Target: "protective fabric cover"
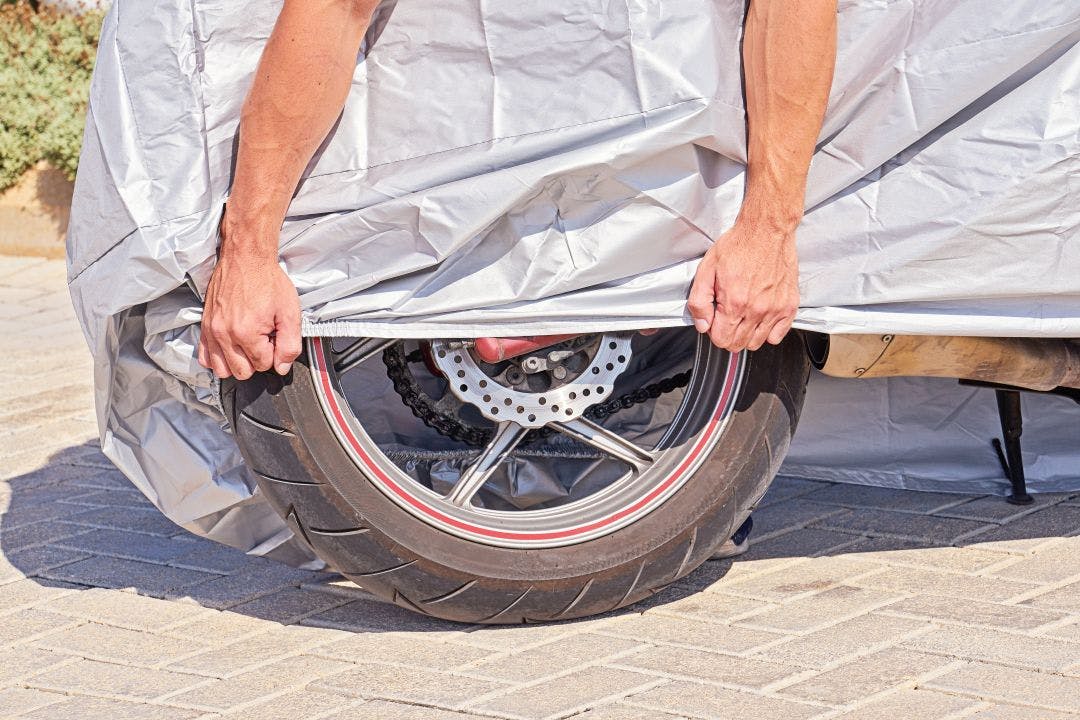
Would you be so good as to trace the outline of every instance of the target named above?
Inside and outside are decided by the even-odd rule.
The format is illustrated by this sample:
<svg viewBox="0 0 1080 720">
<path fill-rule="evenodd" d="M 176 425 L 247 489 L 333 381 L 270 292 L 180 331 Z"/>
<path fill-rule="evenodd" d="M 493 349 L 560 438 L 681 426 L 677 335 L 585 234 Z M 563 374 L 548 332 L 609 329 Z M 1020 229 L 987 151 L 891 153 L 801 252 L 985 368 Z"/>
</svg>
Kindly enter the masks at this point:
<svg viewBox="0 0 1080 720">
<path fill-rule="evenodd" d="M 685 294 L 698 257 L 735 217 L 744 185 L 745 138 L 739 46 L 744 3 L 724 0 L 570 0 L 541 4 L 520 0 L 467 0 L 451 3 L 384 3 L 358 60 L 346 111 L 306 172 L 281 233 L 281 261 L 302 294 L 305 334 L 403 336 L 505 335 L 687 324 Z M 809 180 L 806 218 L 800 233 L 802 307 L 797 326 L 829 331 L 1080 337 L 1080 267 L 1077 116 L 1080 111 L 1080 4 L 1050 0 L 843 0 L 840 4 L 840 52 L 829 110 Z M 188 528 L 244 549 L 298 560 L 304 552 L 254 491 L 216 406 L 214 381 L 193 359 L 201 295 L 213 268 L 222 203 L 228 194 L 240 104 L 280 4 L 216 0 L 115 0 L 103 30 L 68 241 L 71 293 L 97 363 L 98 410 L 104 450 L 167 515 Z"/>
</svg>

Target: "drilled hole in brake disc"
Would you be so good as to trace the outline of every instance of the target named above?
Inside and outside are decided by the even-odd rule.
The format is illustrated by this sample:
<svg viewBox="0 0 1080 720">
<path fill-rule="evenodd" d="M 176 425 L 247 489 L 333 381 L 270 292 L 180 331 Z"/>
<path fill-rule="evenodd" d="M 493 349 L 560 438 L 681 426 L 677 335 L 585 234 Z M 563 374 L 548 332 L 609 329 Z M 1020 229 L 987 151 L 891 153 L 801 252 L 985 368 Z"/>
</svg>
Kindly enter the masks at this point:
<svg viewBox="0 0 1080 720">
<path fill-rule="evenodd" d="M 513 421 L 530 428 L 540 428 L 557 419 L 564 422 L 582 416 L 594 403 L 589 396 L 609 394 L 617 378 L 628 367 L 633 333 L 624 332 L 580 337 L 512 359 L 493 364 L 482 362 L 459 341 L 436 340 L 432 342 L 433 360 L 439 370 L 448 376 L 466 373 L 461 383 L 450 386 L 450 391 L 462 402 L 476 407 L 483 416 L 494 422 L 504 421 L 509 416 L 499 408 L 516 408 L 518 412 L 512 414 Z"/>
</svg>

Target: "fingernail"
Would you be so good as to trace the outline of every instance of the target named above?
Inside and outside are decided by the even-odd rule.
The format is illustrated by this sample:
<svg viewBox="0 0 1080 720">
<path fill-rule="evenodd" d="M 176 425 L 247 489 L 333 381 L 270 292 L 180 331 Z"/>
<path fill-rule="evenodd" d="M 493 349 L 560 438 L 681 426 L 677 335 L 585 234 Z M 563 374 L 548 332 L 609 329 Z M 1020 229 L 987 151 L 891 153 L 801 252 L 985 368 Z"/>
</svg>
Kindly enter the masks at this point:
<svg viewBox="0 0 1080 720">
<path fill-rule="evenodd" d="M 698 318 L 694 320 L 694 326 L 696 330 L 700 333 L 706 333 L 709 329 L 709 322 L 703 319 Z"/>
<path fill-rule="evenodd" d="M 279 363 L 276 367 L 276 372 L 280 375 L 284 376 L 290 371 L 291 367 L 291 363 Z"/>
</svg>

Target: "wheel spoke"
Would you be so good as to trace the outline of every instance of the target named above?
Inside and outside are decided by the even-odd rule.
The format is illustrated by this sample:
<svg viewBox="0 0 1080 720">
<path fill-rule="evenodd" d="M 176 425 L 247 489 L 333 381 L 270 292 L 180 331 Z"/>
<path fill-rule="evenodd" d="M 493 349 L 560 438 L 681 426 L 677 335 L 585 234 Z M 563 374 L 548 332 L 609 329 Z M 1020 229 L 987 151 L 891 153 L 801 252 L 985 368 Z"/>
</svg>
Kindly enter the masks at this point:
<svg viewBox="0 0 1080 720">
<path fill-rule="evenodd" d="M 360 338 L 351 344 L 339 353 L 335 354 L 334 361 L 334 369 L 338 376 L 346 373 L 376 354 L 401 340 L 393 338 Z"/>
<path fill-rule="evenodd" d="M 500 463 L 504 461 L 527 433 L 528 429 L 516 423 L 508 421 L 499 423 L 492 439 L 480 455 L 463 473 L 452 489 L 445 497 L 447 501 L 457 506 L 466 507 L 470 504 L 473 497 L 494 472 Z"/>
<path fill-rule="evenodd" d="M 565 434 L 600 450 L 605 453 L 630 465 L 636 473 L 641 473 L 648 469 L 655 460 L 652 453 L 593 422 L 580 417 L 570 421 L 550 423 L 549 426 Z"/>
</svg>

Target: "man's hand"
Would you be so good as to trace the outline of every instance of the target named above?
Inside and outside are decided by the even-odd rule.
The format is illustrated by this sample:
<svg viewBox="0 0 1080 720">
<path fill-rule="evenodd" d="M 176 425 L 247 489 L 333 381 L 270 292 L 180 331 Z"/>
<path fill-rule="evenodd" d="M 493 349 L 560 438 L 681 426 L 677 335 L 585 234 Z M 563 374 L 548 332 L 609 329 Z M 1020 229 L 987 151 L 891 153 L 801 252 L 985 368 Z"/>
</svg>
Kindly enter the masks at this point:
<svg viewBox="0 0 1080 720">
<path fill-rule="evenodd" d="M 295 287 L 275 261 L 258 258 L 223 255 L 216 266 L 207 291 L 198 354 L 198 363 L 213 370 L 219 379 L 234 376 L 241 381 L 247 379 L 256 371 L 265 371 L 272 368 L 284 376 L 301 350 L 299 298 Z"/>
<path fill-rule="evenodd" d="M 734 227 L 716 240 L 699 265 L 688 300 L 688 309 L 699 332 L 708 332 L 713 343 L 730 351 L 757 350 L 766 342 L 779 344 L 792 325 L 799 301 L 795 230 L 803 216 L 807 175 L 827 104 L 836 54 L 836 0 L 751 0 L 745 24 L 743 62 L 747 117 L 747 175 L 742 205 Z"/>
<path fill-rule="evenodd" d="M 708 334 L 715 345 L 733 352 L 745 349 L 757 350 L 766 342 L 778 344 L 789 331 L 798 307 L 798 265 L 793 231 L 768 229 L 738 220 L 734 227 L 719 237 L 700 262 L 690 291 L 688 307 L 697 331 Z"/>
<path fill-rule="evenodd" d="M 219 259 L 207 290 L 198 355 L 199 364 L 212 369 L 219 378 L 234 376 L 241 380 L 272 367 L 284 376 L 301 350 L 299 300 L 295 288 L 276 262 L 281 225 L 304 170 L 342 112 L 356 66 L 357 55 L 378 0 L 285 0 L 262 54 L 241 113 L 235 171 L 221 228 Z"/>
</svg>

